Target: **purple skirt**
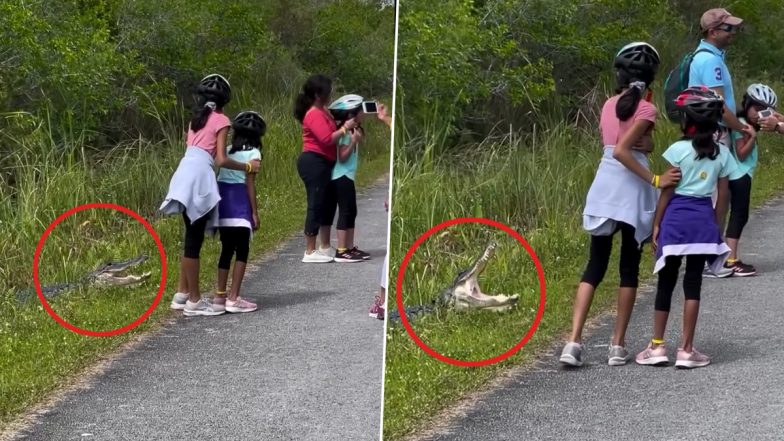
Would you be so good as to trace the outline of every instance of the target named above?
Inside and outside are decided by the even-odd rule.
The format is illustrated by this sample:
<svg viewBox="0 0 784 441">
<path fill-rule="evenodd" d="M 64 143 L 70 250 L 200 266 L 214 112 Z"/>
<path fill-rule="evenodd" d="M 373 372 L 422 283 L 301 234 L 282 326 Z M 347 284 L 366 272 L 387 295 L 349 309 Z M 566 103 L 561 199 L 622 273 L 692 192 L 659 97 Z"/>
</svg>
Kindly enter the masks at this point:
<svg viewBox="0 0 784 441">
<path fill-rule="evenodd" d="M 253 225 L 252 213 L 252 209 L 246 184 L 242 183 L 227 183 L 218 181 L 218 187 L 221 198 L 218 207 L 218 227 L 244 227 L 252 229 Z"/>
<path fill-rule="evenodd" d="M 715 218 L 715 214 L 710 197 L 704 198 L 686 196 L 675 194 L 666 208 L 659 229 L 654 274 L 664 267 L 667 256 L 701 255 L 718 256 L 707 260 L 713 272 L 718 272 L 724 264 L 730 253 L 730 248 L 723 242 L 721 234 Z"/>
</svg>

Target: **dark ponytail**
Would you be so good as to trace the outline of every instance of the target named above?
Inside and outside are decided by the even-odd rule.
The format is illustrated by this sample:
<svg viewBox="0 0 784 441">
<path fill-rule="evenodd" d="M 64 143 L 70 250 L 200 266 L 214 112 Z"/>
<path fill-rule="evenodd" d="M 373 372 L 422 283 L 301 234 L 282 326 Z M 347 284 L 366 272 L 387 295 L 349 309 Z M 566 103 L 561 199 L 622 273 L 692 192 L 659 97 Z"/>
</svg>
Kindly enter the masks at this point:
<svg viewBox="0 0 784 441">
<path fill-rule="evenodd" d="M 622 121 L 626 121 L 634 115 L 638 108 L 640 101 L 642 100 L 644 88 L 647 88 L 653 81 L 654 77 L 653 72 L 648 70 L 634 69 L 619 69 L 616 76 L 617 86 L 615 92 L 619 93 L 623 92 L 616 104 L 616 117 Z M 640 84 L 634 83 L 644 83 L 644 87 Z"/>
<path fill-rule="evenodd" d="M 215 104 L 215 110 L 222 110 L 226 102 L 226 97 L 208 93 L 206 94 L 198 94 L 197 104 L 193 112 L 193 116 L 190 122 L 190 130 L 196 132 L 204 128 L 213 110 L 211 106 L 206 104 L 211 102 Z"/>
<path fill-rule="evenodd" d="M 308 110 L 318 98 L 327 99 L 332 91 L 332 81 L 326 76 L 319 74 L 310 76 L 303 86 L 302 91 L 296 99 L 294 107 L 294 116 L 301 124 Z"/>
<path fill-rule="evenodd" d="M 629 87 L 619 98 L 616 104 L 616 117 L 622 121 L 626 121 L 634 115 L 642 98 L 643 93 L 642 89 L 635 87 Z"/>
<path fill-rule="evenodd" d="M 687 116 L 685 117 L 685 139 L 691 139 L 693 148 L 697 154 L 696 159 L 698 160 L 706 158 L 713 160 L 719 155 L 720 149 L 715 139 L 715 135 L 719 128 L 718 122 L 702 122 L 696 123 Z"/>
</svg>

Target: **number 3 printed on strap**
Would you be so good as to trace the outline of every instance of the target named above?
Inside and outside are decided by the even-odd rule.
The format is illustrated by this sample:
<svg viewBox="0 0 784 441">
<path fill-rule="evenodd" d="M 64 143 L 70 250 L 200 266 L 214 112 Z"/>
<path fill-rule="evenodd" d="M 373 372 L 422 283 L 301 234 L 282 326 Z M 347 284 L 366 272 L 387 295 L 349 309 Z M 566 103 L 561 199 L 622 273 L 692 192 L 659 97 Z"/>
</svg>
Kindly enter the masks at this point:
<svg viewBox="0 0 784 441">
<path fill-rule="evenodd" d="M 717 67 L 713 70 L 715 70 L 716 78 L 714 78 L 718 81 L 722 81 L 722 71 L 721 67 Z"/>
</svg>

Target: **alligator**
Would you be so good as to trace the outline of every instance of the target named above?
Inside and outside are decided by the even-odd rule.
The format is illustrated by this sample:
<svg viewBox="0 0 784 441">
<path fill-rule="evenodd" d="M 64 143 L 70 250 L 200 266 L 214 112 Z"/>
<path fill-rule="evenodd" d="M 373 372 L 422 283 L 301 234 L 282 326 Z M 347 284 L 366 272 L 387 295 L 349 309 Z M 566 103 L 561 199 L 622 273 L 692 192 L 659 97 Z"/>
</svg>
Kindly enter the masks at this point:
<svg viewBox="0 0 784 441">
<path fill-rule="evenodd" d="M 479 258 L 468 268 L 460 272 L 449 286 L 442 291 L 438 297 L 434 300 L 432 305 L 418 305 L 405 308 L 407 319 L 442 310 L 489 310 L 498 312 L 511 310 L 517 302 L 520 296 L 516 295 L 509 296 L 503 295 L 489 295 L 482 292 L 479 284 L 478 277 L 484 270 L 488 262 L 494 254 L 497 244 L 490 243 Z M 401 321 L 399 311 L 392 311 L 389 315 L 389 322 Z"/>
<path fill-rule="evenodd" d="M 59 283 L 41 287 L 42 294 L 49 299 L 80 287 L 84 287 L 92 285 L 101 288 L 111 286 L 135 286 L 150 278 L 151 272 L 146 272 L 140 275 L 119 275 L 132 267 L 138 266 L 147 260 L 149 256 L 143 255 L 134 258 L 122 261 L 112 261 L 101 264 L 93 271 L 85 275 L 75 282 L 71 283 Z M 35 288 L 29 288 L 16 293 L 17 301 L 24 302 L 36 296 Z"/>
</svg>

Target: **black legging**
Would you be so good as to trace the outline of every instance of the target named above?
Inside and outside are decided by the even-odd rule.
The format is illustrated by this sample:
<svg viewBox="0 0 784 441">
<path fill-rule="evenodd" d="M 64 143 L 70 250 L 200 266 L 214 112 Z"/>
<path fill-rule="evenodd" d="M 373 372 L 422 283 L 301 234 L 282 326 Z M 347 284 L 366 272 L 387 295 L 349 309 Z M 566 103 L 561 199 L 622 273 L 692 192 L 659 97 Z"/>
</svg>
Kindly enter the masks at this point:
<svg viewBox="0 0 784 441">
<path fill-rule="evenodd" d="M 322 221 L 322 226 L 331 226 L 334 219 L 336 210 L 339 207 L 337 226 L 338 230 L 354 229 L 357 212 L 355 182 L 347 176 L 343 176 L 331 182 L 328 200 L 329 205 L 325 210 L 325 215 Z"/>
<path fill-rule="evenodd" d="M 302 152 L 298 159 L 297 166 L 299 174 L 304 183 L 307 194 L 307 211 L 304 232 L 305 236 L 317 236 L 323 218 L 325 208 L 329 203 L 329 187 L 334 161 L 330 161 L 322 155 L 312 152 Z"/>
<path fill-rule="evenodd" d="M 665 265 L 658 273 L 659 280 L 655 302 L 655 311 L 670 311 L 672 294 L 677 283 L 678 275 L 682 260 L 682 256 L 666 256 Z M 683 288 L 686 300 L 700 300 L 700 296 L 703 270 L 708 256 L 704 255 L 688 255 L 686 258 L 686 265 L 683 283 Z"/>
<path fill-rule="evenodd" d="M 752 178 L 747 174 L 736 180 L 729 181 L 730 201 L 730 215 L 725 237 L 733 239 L 739 239 L 746 224 L 747 224 L 749 216 L 751 191 Z"/>
<path fill-rule="evenodd" d="M 246 263 L 249 255 L 249 246 L 251 230 L 245 227 L 220 227 L 220 240 L 222 244 L 222 248 L 218 265 L 219 269 L 229 270 L 231 264 L 232 258 L 236 253 L 236 261 Z"/>
<path fill-rule="evenodd" d="M 208 220 L 212 213 L 212 210 L 210 212 L 198 219 L 192 222 L 184 212 L 182 214 L 185 225 L 184 250 L 184 257 L 189 258 L 198 259 L 200 255 L 200 250 L 204 240 L 206 225 Z"/>
<path fill-rule="evenodd" d="M 611 255 L 613 238 L 616 232 L 620 230 L 622 239 L 619 267 L 620 279 L 620 287 L 638 288 L 639 282 L 639 266 L 642 252 L 634 236 L 635 230 L 633 226 L 619 221 L 616 229 L 611 236 L 591 236 L 590 257 L 581 281 L 598 288 L 606 273 Z"/>
</svg>

